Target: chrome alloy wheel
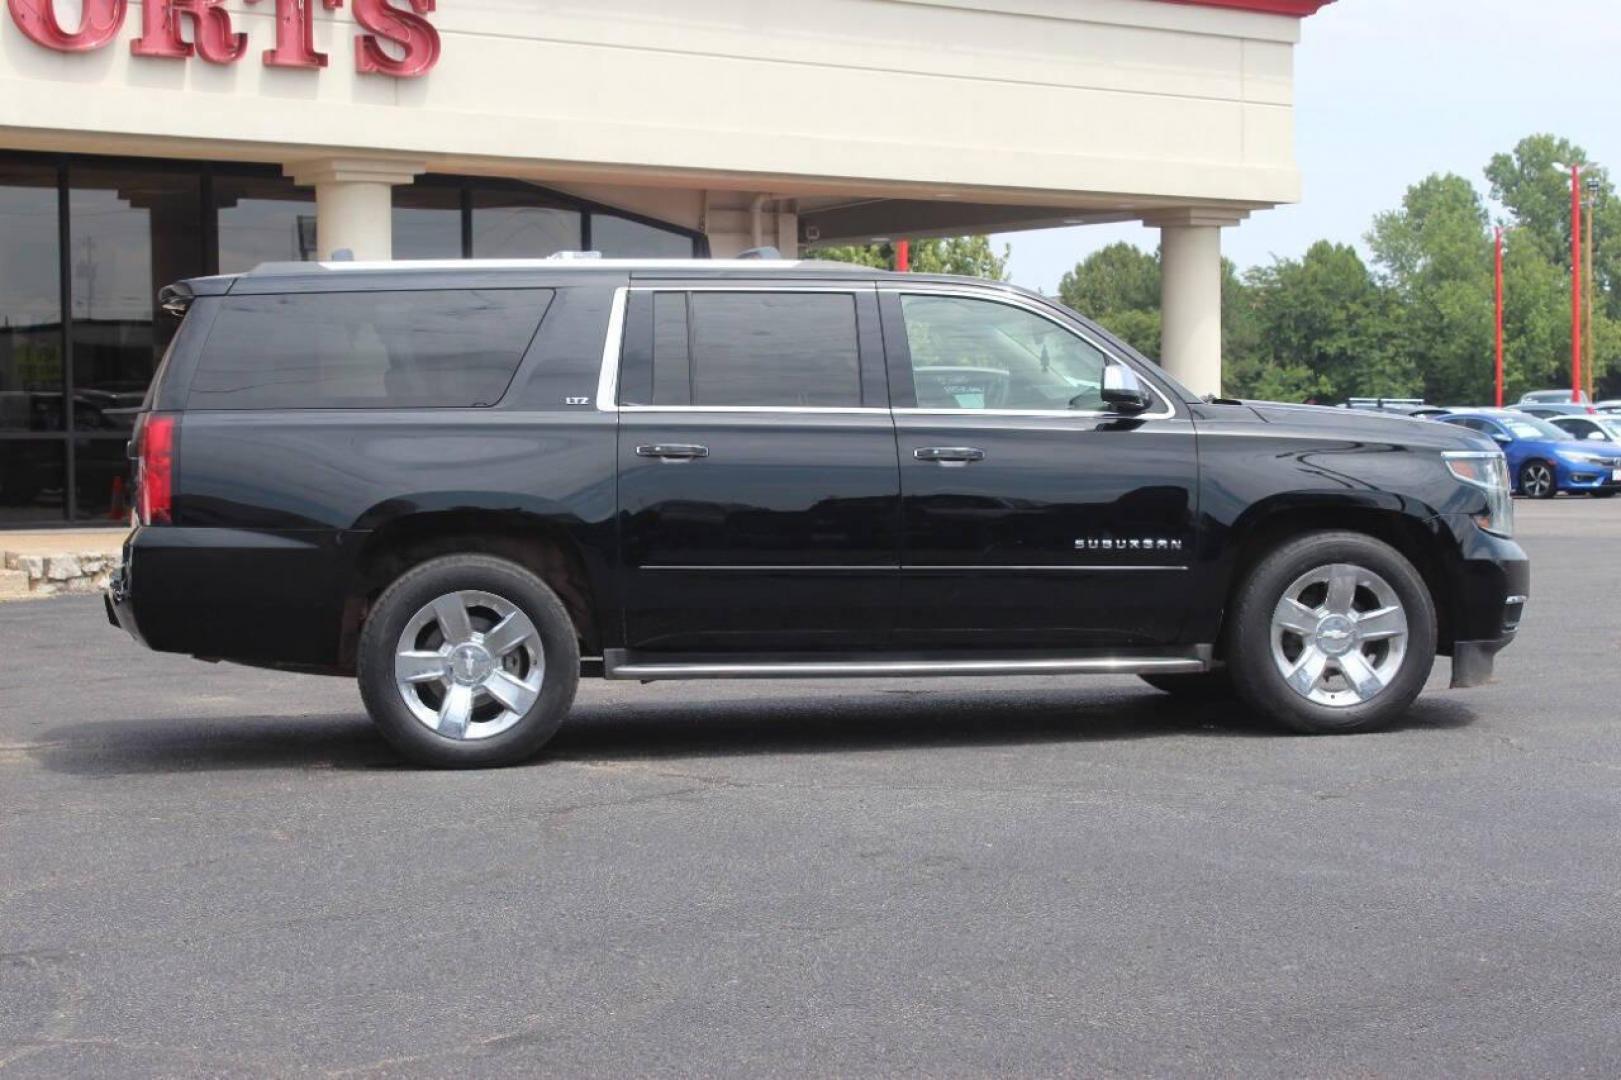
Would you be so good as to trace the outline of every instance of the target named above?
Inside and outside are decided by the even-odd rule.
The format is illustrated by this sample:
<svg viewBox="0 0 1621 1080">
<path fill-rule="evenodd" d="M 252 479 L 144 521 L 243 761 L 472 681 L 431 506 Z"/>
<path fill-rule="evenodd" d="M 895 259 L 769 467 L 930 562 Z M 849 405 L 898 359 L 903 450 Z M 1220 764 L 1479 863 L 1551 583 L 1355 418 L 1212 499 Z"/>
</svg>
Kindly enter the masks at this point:
<svg viewBox="0 0 1621 1080">
<path fill-rule="evenodd" d="M 443 595 L 423 607 L 406 623 L 395 648 L 395 682 L 407 709 L 426 727 L 449 739 L 472 741 L 494 737 L 516 725 L 537 701 L 544 678 L 544 651 L 535 623 L 518 606 L 495 594 L 480 591 L 461 591 Z"/>
<path fill-rule="evenodd" d="M 1552 491 L 1557 481 L 1550 466 L 1541 462 L 1532 462 L 1522 469 L 1522 486 L 1526 495 L 1535 498 L 1546 498 Z"/>
<path fill-rule="evenodd" d="M 1302 697 L 1320 706 L 1345 707 L 1363 704 L 1378 696 L 1400 672 L 1410 638 L 1407 614 L 1395 590 L 1381 575 L 1354 564 L 1329 564 L 1304 573 L 1286 589 L 1274 609 L 1270 634 L 1273 660 L 1288 685 Z"/>
</svg>

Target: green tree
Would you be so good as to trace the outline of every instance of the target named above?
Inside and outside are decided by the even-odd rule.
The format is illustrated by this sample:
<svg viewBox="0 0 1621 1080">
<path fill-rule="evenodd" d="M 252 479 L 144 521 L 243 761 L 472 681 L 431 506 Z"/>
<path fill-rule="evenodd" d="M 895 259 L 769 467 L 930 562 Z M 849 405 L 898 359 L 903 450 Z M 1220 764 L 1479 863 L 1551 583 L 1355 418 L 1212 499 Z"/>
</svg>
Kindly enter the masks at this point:
<svg viewBox="0 0 1621 1080">
<path fill-rule="evenodd" d="M 1280 259 L 1247 275 L 1252 315 L 1256 326 L 1257 352 L 1232 364 L 1228 381 L 1235 392 L 1251 396 L 1335 402 L 1354 396 L 1409 396 L 1419 391 L 1421 381 L 1415 365 L 1397 346 L 1391 299 L 1352 247 L 1319 240 L 1300 260 Z"/>
<path fill-rule="evenodd" d="M 1494 310 L 1491 241 L 1487 232 L 1487 212 L 1478 192 L 1466 178 L 1451 174 L 1431 176 L 1409 188 L 1399 209 L 1378 215 L 1367 238 L 1383 277 L 1395 300 L 1393 346 L 1420 371 L 1422 392 L 1427 400 L 1463 403 L 1490 400 Z"/>
<path fill-rule="evenodd" d="M 1145 355 L 1158 358 L 1161 350 L 1160 305 L 1161 271 L 1158 257 L 1125 242 L 1118 242 L 1095 251 L 1065 274 L 1059 285 L 1058 299 L 1068 307 L 1092 319 Z"/>
<path fill-rule="evenodd" d="M 1517 308 L 1531 333 L 1523 338 L 1517 328 L 1509 334 L 1508 354 L 1539 345 L 1544 351 L 1518 358 L 1518 367 L 1529 389 L 1569 385 L 1570 175 L 1555 165 L 1588 162 L 1586 150 L 1570 140 L 1543 133 L 1523 138 L 1510 153 L 1494 155 L 1486 170 L 1493 198 L 1508 210 L 1516 231 L 1509 250 L 1522 273 L 1530 273 L 1539 308 L 1536 318 L 1526 311 L 1524 298 L 1514 295 L 1520 286 L 1511 268 L 1506 267 L 1508 321 L 1513 324 Z M 1598 184 L 1589 212 L 1593 215 L 1595 298 L 1593 324 L 1595 377 L 1609 383 L 1611 392 L 1621 392 L 1621 253 L 1621 204 L 1607 170 L 1596 166 L 1583 174 Z M 1556 301 L 1542 280 L 1544 267 L 1555 268 L 1562 283 L 1564 332 L 1557 337 L 1542 332 L 1543 314 L 1552 316 Z M 1541 256 L 1535 267 L 1528 267 L 1523 255 L 1528 244 Z"/>
<path fill-rule="evenodd" d="M 958 275 L 1001 281 L 1007 281 L 1007 265 L 1011 248 L 1005 245 L 999 254 L 992 246 L 987 236 L 969 236 L 956 238 L 933 238 L 912 241 L 910 255 L 912 272 Z M 870 245 L 819 248 L 810 253 L 813 258 L 843 262 L 883 269 L 891 268 L 894 263 L 893 244 L 875 244 Z"/>
</svg>

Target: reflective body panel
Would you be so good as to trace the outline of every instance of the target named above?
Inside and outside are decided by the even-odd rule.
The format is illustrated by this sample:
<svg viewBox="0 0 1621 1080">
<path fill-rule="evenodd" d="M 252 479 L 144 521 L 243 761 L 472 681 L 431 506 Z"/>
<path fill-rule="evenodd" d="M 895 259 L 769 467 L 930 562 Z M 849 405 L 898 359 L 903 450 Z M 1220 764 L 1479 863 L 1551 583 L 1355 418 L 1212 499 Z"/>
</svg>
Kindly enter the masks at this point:
<svg viewBox="0 0 1621 1080">
<path fill-rule="evenodd" d="M 1150 391 L 1151 408 L 1135 417 L 1101 410 L 918 410 L 904 339 L 890 323 L 898 279 L 881 273 L 808 267 L 631 270 L 613 265 L 463 269 L 308 271 L 195 282 L 193 307 L 158 378 L 149 407 L 179 415 L 174 525 L 136 530 L 113 606 L 120 621 L 156 649 L 311 670 L 350 671 L 356 631 L 396 563 L 448 543 L 523 556 L 561 579 L 587 655 L 613 654 L 632 672 L 639 657 L 857 654 L 878 657 L 1050 654 L 1058 650 L 1221 648 L 1221 624 L 1236 584 L 1264 545 L 1306 529 L 1348 527 L 1389 539 L 1418 564 L 1437 595 L 1443 652 L 1455 642 L 1503 642 L 1511 598 L 1529 593 L 1523 552 L 1479 527 L 1486 496 L 1449 475 L 1440 451 L 1490 448 L 1471 434 L 1431 422 L 1299 407 L 1200 402 L 1092 324 L 1018 289 L 916 275 L 903 288 L 974 293 L 1036 313 L 1132 368 Z M 534 288 L 554 296 L 504 398 L 487 408 L 188 410 L 186 394 L 221 296 L 341 288 Z M 872 290 L 859 304 L 860 385 L 850 409 L 621 407 L 617 396 L 628 293 L 702 288 Z"/>
</svg>

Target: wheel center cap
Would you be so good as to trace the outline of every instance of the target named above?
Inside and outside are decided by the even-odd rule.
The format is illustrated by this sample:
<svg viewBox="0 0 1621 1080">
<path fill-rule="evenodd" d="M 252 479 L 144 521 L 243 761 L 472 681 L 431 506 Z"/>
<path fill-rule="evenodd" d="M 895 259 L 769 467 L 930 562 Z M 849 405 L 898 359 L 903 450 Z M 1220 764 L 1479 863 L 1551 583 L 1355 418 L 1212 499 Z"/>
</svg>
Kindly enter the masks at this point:
<svg viewBox="0 0 1621 1080">
<path fill-rule="evenodd" d="M 494 663 L 490 653 L 480 645 L 473 643 L 465 643 L 455 647 L 450 654 L 447 662 L 448 672 L 453 682 L 463 685 L 472 686 L 480 684 L 486 680 L 493 669 Z"/>
<path fill-rule="evenodd" d="M 1317 647 L 1330 656 L 1340 656 L 1350 651 L 1357 643 L 1357 635 L 1354 624 L 1349 618 L 1343 615 L 1334 614 L 1327 616 L 1319 623 L 1315 635 Z"/>
</svg>

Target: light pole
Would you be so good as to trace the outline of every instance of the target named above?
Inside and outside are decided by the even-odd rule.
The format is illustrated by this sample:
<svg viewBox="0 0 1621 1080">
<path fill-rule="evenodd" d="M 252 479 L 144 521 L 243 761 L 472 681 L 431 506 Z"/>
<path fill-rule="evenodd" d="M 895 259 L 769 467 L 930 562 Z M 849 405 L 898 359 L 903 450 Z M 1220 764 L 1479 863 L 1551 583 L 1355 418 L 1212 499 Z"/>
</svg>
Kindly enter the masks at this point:
<svg viewBox="0 0 1621 1080">
<path fill-rule="evenodd" d="M 1569 171 L 1571 180 L 1572 336 L 1572 403 L 1581 403 L 1583 394 L 1582 361 L 1583 357 L 1582 330 L 1583 300 L 1582 295 L 1582 196 L 1581 174 L 1583 170 L 1593 167 L 1592 163 L 1575 162 L 1568 164 L 1553 162 L 1555 168 Z"/>
<path fill-rule="evenodd" d="M 1593 327 L 1596 308 L 1595 296 L 1594 249 L 1594 221 L 1601 184 L 1597 177 L 1590 176 L 1586 182 L 1587 195 L 1585 253 L 1586 311 L 1587 315 L 1585 368 L 1588 403 L 1595 401 L 1595 338 Z"/>
<path fill-rule="evenodd" d="M 1512 229 L 1497 225 L 1495 232 L 1495 403 L 1497 408 L 1503 408 L 1504 402 L 1504 238 Z"/>
</svg>

